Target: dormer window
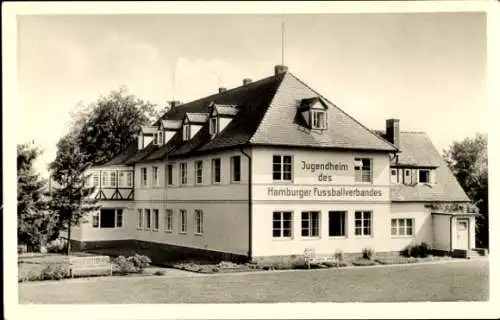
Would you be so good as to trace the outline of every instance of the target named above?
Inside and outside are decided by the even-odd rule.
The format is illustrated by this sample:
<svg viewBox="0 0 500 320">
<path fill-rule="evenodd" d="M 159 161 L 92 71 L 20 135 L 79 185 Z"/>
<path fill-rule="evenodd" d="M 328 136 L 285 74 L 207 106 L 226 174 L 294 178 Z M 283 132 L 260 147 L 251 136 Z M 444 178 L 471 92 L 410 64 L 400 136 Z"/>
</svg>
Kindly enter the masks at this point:
<svg viewBox="0 0 500 320">
<path fill-rule="evenodd" d="M 312 129 L 317 129 L 321 130 L 326 129 L 326 111 L 320 110 L 311 110 L 311 118 L 312 116 L 311 125 Z"/>
<path fill-rule="evenodd" d="M 184 124 L 183 127 L 183 140 L 186 141 L 190 139 L 191 130 L 190 129 L 190 125 L 188 124 Z"/>
<path fill-rule="evenodd" d="M 211 136 L 216 135 L 219 131 L 219 120 L 217 116 L 214 116 L 210 118 L 209 123 L 209 130 Z"/>
<path fill-rule="evenodd" d="M 159 134 L 155 133 L 153 135 L 153 144 L 156 145 L 158 144 L 158 135 Z"/>
</svg>

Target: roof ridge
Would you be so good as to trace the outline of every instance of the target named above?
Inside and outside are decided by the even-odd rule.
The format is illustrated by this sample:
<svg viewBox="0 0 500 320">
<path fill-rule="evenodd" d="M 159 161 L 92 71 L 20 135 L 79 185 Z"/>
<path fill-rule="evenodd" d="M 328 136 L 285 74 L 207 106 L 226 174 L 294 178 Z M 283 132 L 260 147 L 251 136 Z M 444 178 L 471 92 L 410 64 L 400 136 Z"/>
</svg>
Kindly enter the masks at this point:
<svg viewBox="0 0 500 320">
<path fill-rule="evenodd" d="M 213 97 L 214 100 L 217 96 L 227 95 L 226 94 L 233 92 L 238 89 L 240 89 L 244 87 L 249 87 L 254 86 L 262 82 L 270 79 L 274 77 L 276 75 L 272 75 L 255 81 L 253 81 L 245 85 L 243 85 L 243 84 L 233 88 L 225 90 L 226 91 L 216 93 L 199 98 L 182 104 L 178 106 L 171 108 L 161 116 L 160 117 L 152 126 L 156 126 L 155 125 L 158 121 L 163 120 L 167 113 L 168 113 L 175 108 L 176 109 L 185 108 L 188 104 L 193 104 L 202 100 L 208 99 L 212 97 Z"/>
<path fill-rule="evenodd" d="M 397 150 L 398 148 L 393 144 L 384 139 L 375 133 L 357 120 L 328 99 L 317 91 L 308 85 L 303 81 L 293 74 L 293 73 L 289 72 L 291 76 L 292 76 L 298 81 L 312 91 L 318 94 L 321 98 L 325 100 L 331 104 L 335 107 L 341 112 L 352 120 L 366 130 L 375 137 L 379 140 L 393 147 Z"/>
</svg>

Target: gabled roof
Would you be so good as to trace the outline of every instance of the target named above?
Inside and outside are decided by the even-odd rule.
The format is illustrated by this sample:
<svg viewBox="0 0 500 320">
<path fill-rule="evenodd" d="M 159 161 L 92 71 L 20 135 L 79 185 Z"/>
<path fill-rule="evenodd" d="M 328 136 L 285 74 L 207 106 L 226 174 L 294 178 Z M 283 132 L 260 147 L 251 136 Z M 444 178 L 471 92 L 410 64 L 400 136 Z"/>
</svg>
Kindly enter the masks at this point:
<svg viewBox="0 0 500 320">
<path fill-rule="evenodd" d="M 319 102 L 326 108 L 327 108 L 327 104 L 321 99 L 317 96 L 315 97 L 302 99 L 300 102 L 299 108 L 297 109 L 301 110 L 308 109 L 316 103 Z"/>
<path fill-rule="evenodd" d="M 166 156 L 187 156 L 196 152 L 205 152 L 217 149 L 235 147 L 248 144 L 298 147 L 329 148 L 351 149 L 390 152 L 397 151 L 394 146 L 369 130 L 326 99 L 299 80 L 289 72 L 285 72 L 242 86 L 216 94 L 172 108 L 159 120 L 154 125 L 158 126 L 163 120 L 183 120 L 185 116 L 191 121 L 198 123 L 205 123 L 211 108 L 215 107 L 220 113 L 234 116 L 232 121 L 226 126 L 224 130 L 212 138 L 208 133 L 208 124 L 204 125 L 202 129 L 193 138 L 186 142 L 175 137 L 182 134 L 180 129 L 166 145 L 157 147 L 145 156 L 134 157 L 129 163 L 133 161 L 142 162 L 160 160 Z M 298 103 L 304 99 L 310 104 L 320 100 L 329 110 L 327 114 L 329 127 L 321 133 L 313 132 L 304 127 L 297 124 L 296 118 Z M 147 153 L 141 150 L 141 154 Z"/>
<path fill-rule="evenodd" d="M 207 121 L 209 114 L 207 113 L 195 113 L 187 112 L 186 115 L 186 119 L 187 119 L 189 123 L 198 124 L 203 124 Z"/>
<path fill-rule="evenodd" d="M 155 134 L 157 131 L 158 130 L 156 126 L 142 126 L 141 129 L 142 133 L 145 134 Z"/>
<path fill-rule="evenodd" d="M 400 146 L 398 156 L 398 164 L 403 164 L 424 167 L 436 167 L 435 176 L 436 184 L 421 184 L 413 185 L 395 184 L 391 185 L 391 200 L 396 202 L 401 201 L 409 202 L 413 201 L 460 202 L 469 202 L 470 200 L 441 156 L 430 140 L 427 134 L 423 132 L 408 132 L 402 131 L 400 134 Z M 392 165 L 396 165 L 396 160 L 393 160 Z M 383 132 L 377 131 L 383 136 Z"/>
<path fill-rule="evenodd" d="M 213 107 L 218 116 L 234 116 L 237 114 L 238 110 L 236 105 L 228 105 L 214 104 Z"/>
<path fill-rule="evenodd" d="M 161 120 L 161 125 L 164 129 L 169 130 L 176 130 L 182 127 L 182 121 L 180 120 Z"/>
</svg>

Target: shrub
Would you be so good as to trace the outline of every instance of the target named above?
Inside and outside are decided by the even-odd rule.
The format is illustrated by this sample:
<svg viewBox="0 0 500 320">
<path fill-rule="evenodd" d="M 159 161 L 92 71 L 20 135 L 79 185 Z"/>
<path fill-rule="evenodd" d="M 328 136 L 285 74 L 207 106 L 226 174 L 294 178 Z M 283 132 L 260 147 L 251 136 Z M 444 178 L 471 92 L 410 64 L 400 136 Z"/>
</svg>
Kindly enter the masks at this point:
<svg viewBox="0 0 500 320">
<path fill-rule="evenodd" d="M 42 271 L 40 277 L 41 280 L 59 280 L 64 278 L 68 278 L 70 274 L 68 265 L 56 264 L 48 264 Z"/>
<path fill-rule="evenodd" d="M 370 260 L 372 260 L 374 253 L 374 249 L 367 247 L 366 247 L 362 249 L 362 255 L 363 259 Z"/>
<path fill-rule="evenodd" d="M 419 256 L 423 258 L 429 256 L 431 250 L 429 245 L 427 243 L 423 242 L 422 242 L 419 247 Z"/>
<path fill-rule="evenodd" d="M 136 254 L 133 256 L 131 256 L 127 258 L 127 262 L 128 261 L 132 264 L 136 271 L 137 272 L 143 272 L 144 268 L 148 267 L 151 263 L 151 261 L 149 257 L 142 255 Z"/>
<path fill-rule="evenodd" d="M 413 258 L 420 257 L 424 258 L 429 255 L 431 250 L 429 245 L 427 243 L 423 242 L 419 245 L 409 245 L 404 248 L 401 252 L 401 256 L 402 255 L 406 257 L 415 257 Z"/>
<path fill-rule="evenodd" d="M 24 273 L 20 273 L 18 277 L 18 282 L 34 281 L 39 280 L 44 280 L 42 279 L 42 275 L 41 273 L 34 270 L 29 270 L 29 271 Z"/>
<path fill-rule="evenodd" d="M 126 274 L 136 272 L 134 264 L 128 259 L 123 256 L 118 256 L 114 261 L 115 266 L 118 270 L 116 271 L 119 273 Z"/>
<path fill-rule="evenodd" d="M 159 270 L 153 273 L 155 274 L 153 275 L 157 276 L 161 276 L 165 275 L 165 271 L 161 270 Z"/>
<path fill-rule="evenodd" d="M 355 266 L 369 266 L 377 264 L 372 260 L 364 258 L 365 259 L 361 259 L 353 261 L 352 260 L 352 264 Z"/>
<path fill-rule="evenodd" d="M 48 243 L 47 244 L 46 246 L 47 252 L 52 253 L 62 253 L 66 251 L 67 245 L 67 240 L 62 238 L 58 238 Z"/>
</svg>

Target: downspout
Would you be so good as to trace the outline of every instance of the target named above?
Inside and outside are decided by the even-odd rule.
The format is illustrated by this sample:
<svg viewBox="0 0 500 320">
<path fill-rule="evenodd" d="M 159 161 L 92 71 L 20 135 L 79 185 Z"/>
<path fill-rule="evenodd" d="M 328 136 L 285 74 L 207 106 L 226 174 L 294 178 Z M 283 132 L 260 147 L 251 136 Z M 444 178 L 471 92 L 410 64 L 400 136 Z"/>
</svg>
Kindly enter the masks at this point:
<svg viewBox="0 0 500 320">
<path fill-rule="evenodd" d="M 252 157 L 249 155 L 241 148 L 240 150 L 242 154 L 246 156 L 248 160 L 248 229 L 248 247 L 248 257 L 250 261 L 252 258 Z"/>
<path fill-rule="evenodd" d="M 450 253 L 451 257 L 453 254 L 453 250 L 452 247 L 453 249 L 452 243 L 453 239 L 452 230 L 453 228 L 452 227 L 453 215 L 450 215 Z"/>
</svg>

